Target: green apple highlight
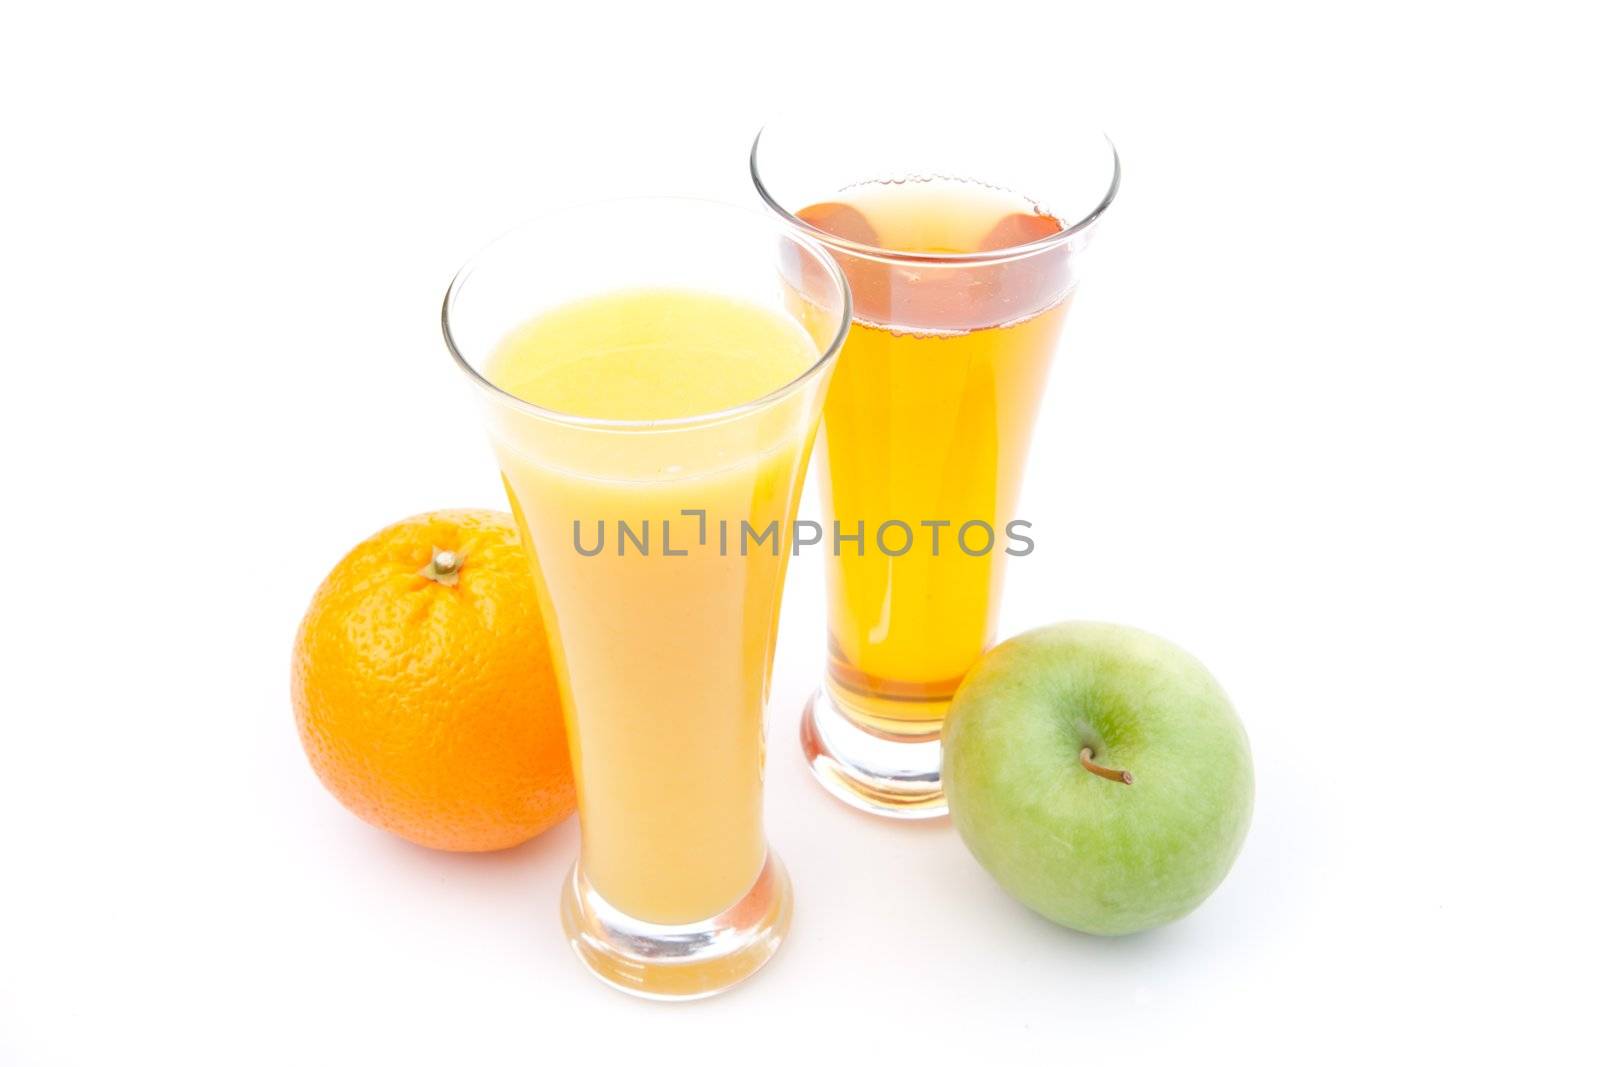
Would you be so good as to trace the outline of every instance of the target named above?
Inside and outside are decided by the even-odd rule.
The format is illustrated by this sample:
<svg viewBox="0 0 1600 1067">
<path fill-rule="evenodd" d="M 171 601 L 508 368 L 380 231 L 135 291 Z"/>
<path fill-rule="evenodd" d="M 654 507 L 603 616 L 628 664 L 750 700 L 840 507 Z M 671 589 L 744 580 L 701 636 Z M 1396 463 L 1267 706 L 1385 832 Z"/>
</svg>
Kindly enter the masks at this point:
<svg viewBox="0 0 1600 1067">
<path fill-rule="evenodd" d="M 942 776 L 953 823 L 978 862 L 1015 898 L 1058 924 L 1089 933 L 1115 936 L 1137 932 L 1177 919 L 1201 904 L 1225 878 L 1243 844 L 1253 811 L 1254 780 L 1248 739 L 1234 709 L 1218 683 L 1195 658 L 1163 639 L 1131 628 L 1108 624 L 1066 623 L 1030 631 L 998 645 L 970 672 L 954 698 L 944 726 Z"/>
</svg>

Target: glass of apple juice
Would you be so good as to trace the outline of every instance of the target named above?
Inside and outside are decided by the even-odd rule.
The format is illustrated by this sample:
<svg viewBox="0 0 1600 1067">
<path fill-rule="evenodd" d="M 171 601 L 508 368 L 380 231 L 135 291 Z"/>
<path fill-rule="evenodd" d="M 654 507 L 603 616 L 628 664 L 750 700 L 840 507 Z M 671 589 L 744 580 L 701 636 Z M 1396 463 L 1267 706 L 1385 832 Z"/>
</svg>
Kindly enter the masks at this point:
<svg viewBox="0 0 1600 1067">
<path fill-rule="evenodd" d="M 857 110 L 844 122 L 833 111 L 767 125 L 752 147 L 751 168 L 757 192 L 792 231 L 820 241 L 841 266 L 852 290 L 854 322 L 825 403 L 817 466 L 824 510 L 828 593 L 828 664 L 824 679 L 801 717 L 802 751 L 824 788 L 855 807 L 899 819 L 944 815 L 939 735 L 945 711 L 963 677 L 994 639 L 1006 559 L 1032 551 L 1033 537 L 1016 507 L 1034 421 L 1079 276 L 1083 251 L 1117 192 L 1121 168 L 1113 145 L 1097 130 L 1039 118 L 1014 107 L 941 106 L 912 98 L 880 122 Z"/>
</svg>

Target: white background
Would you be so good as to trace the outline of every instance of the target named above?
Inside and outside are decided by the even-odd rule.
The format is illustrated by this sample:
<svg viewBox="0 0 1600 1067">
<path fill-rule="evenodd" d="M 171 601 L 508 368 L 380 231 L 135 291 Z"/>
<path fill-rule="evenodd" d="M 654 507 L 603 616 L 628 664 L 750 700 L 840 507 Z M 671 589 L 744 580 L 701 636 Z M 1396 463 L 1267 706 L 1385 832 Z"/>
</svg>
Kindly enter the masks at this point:
<svg viewBox="0 0 1600 1067">
<path fill-rule="evenodd" d="M 468 4 L 18 4 L 0 23 L 0 299 L 3 303 L 4 662 L 0 701 L 0 1064 L 772 1062 L 1151 1062 L 1195 1055 L 1260 1062 L 1501 1052 L 1572 1059 L 1593 1052 L 1597 726 L 1597 202 L 1594 36 L 1572 4 L 1006 5 L 984 4 L 484 7 Z M 1095 114 L 1119 141 L 1128 177 L 1100 236 L 1047 396 L 1024 501 L 1040 550 L 1013 566 L 1004 632 L 1072 616 L 1134 622 L 1191 648 L 1227 685 L 1252 735 L 1259 782 L 1255 826 L 1229 881 L 1188 920 L 1133 940 L 1100 941 L 1057 929 L 1009 901 L 972 862 L 948 825 L 892 826 L 846 810 L 808 782 L 794 738 L 798 709 L 822 662 L 818 557 L 792 574 L 770 720 L 769 825 L 800 894 L 794 936 L 767 971 L 726 997 L 683 1007 L 635 1002 L 587 978 L 562 941 L 554 905 L 577 842 L 574 824 L 498 856 L 432 854 L 364 826 L 320 789 L 298 748 L 287 695 L 288 646 L 313 587 L 349 546 L 390 521 L 434 507 L 503 505 L 475 408 L 438 336 L 437 304 L 456 265 L 504 227 L 555 202 L 654 191 L 754 201 L 743 169 L 750 135 L 779 105 L 834 107 L 841 123 L 892 123 L 930 85 L 957 82 L 1038 117 L 1040 138 L 1065 111 Z"/>
</svg>

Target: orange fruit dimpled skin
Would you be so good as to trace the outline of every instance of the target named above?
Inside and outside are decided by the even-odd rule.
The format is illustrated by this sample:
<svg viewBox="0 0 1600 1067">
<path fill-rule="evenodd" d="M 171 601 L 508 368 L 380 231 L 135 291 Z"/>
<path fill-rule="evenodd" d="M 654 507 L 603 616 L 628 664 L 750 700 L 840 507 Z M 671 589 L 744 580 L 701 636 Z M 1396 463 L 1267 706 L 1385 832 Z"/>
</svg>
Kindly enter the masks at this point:
<svg viewBox="0 0 1600 1067">
<path fill-rule="evenodd" d="M 290 687 L 301 741 L 317 776 L 342 804 L 366 821 L 423 846 L 454 851 L 486 851 L 518 845 L 564 819 L 575 809 L 575 792 L 557 686 L 530 568 L 511 517 L 499 511 L 440 511 L 395 523 L 359 544 L 329 574 L 312 599 L 295 641 Z"/>
</svg>

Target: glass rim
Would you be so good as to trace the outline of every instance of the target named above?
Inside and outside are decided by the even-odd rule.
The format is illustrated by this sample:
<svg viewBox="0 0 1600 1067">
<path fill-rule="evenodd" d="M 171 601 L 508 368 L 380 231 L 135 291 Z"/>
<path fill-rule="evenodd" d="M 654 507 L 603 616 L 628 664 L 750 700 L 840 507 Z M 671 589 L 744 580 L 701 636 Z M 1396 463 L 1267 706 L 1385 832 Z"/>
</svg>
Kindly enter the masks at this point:
<svg viewBox="0 0 1600 1067">
<path fill-rule="evenodd" d="M 720 200 L 680 196 L 629 196 L 577 202 L 527 218 L 499 234 L 474 252 L 455 273 L 446 291 L 439 316 L 446 346 L 455 362 L 479 388 L 487 392 L 491 398 L 542 419 L 590 429 L 640 432 L 680 429 L 713 424 L 746 415 L 772 405 L 813 378 L 838 357 L 854 316 L 851 291 L 842 269 L 820 241 L 806 233 L 797 233 L 757 211 Z M 538 405 L 514 395 L 491 382 L 463 353 L 452 328 L 451 313 L 459 294 L 487 254 L 546 220 L 575 212 L 625 204 L 644 205 L 648 204 L 707 207 L 742 214 L 782 238 L 796 242 L 822 267 L 841 295 L 839 326 L 817 359 L 792 379 L 765 394 L 740 404 L 697 414 L 660 419 L 618 419 L 583 416 Z"/>
<path fill-rule="evenodd" d="M 866 244 L 832 234 L 801 219 L 776 199 L 763 180 L 759 163 L 759 155 L 762 138 L 771 127 L 770 123 L 758 130 L 749 154 L 750 174 L 757 193 L 767 205 L 793 228 L 829 247 L 838 248 L 858 257 L 888 262 L 971 264 L 995 263 L 1031 256 L 1064 244 L 1098 220 L 1114 201 L 1120 189 L 1121 175 L 1120 156 L 1113 141 L 1104 131 L 1097 131 L 1110 153 L 1111 171 L 1108 187 L 1098 203 L 1081 218 L 1054 234 L 1023 244 L 1000 249 L 967 253 L 936 253 L 901 250 Z"/>
</svg>

